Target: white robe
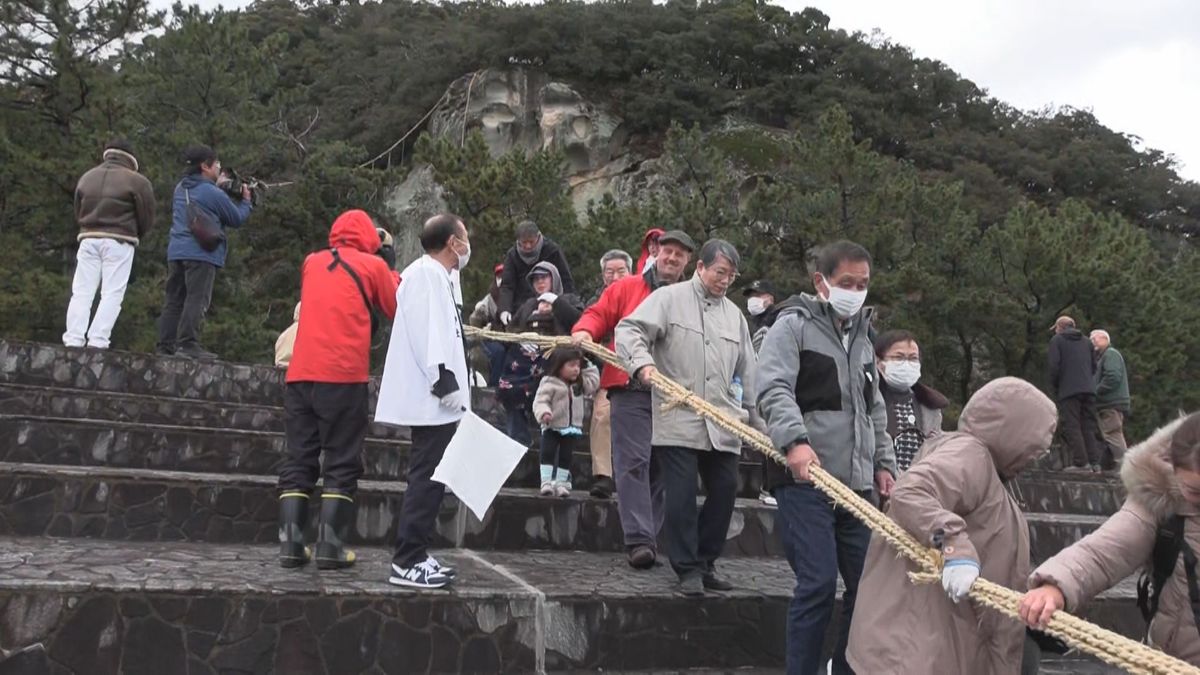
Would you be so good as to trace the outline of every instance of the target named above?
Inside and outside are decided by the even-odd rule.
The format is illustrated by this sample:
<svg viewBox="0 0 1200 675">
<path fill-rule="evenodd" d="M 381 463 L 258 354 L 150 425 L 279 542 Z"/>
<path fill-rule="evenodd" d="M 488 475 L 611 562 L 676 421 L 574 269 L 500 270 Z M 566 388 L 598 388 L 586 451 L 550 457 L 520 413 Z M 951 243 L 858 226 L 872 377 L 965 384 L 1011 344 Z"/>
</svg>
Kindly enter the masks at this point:
<svg viewBox="0 0 1200 675">
<path fill-rule="evenodd" d="M 397 294 L 397 308 L 376 408 L 375 422 L 407 426 L 434 426 L 458 422 L 465 411 L 443 407 L 430 391 L 439 378 L 439 363 L 453 372 L 464 398 L 464 403 L 470 408 L 467 364 L 464 348 L 461 319 L 456 304 L 452 276 L 443 265 L 426 255 L 413 262 L 403 270 Z"/>
</svg>

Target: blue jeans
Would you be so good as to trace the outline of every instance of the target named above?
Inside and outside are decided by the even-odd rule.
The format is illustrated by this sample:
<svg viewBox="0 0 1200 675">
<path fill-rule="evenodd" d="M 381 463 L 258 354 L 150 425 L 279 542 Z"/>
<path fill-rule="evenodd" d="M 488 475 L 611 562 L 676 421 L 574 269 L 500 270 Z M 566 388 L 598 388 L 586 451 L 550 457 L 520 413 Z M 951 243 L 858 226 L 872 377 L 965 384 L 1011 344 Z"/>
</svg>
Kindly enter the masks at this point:
<svg viewBox="0 0 1200 675">
<path fill-rule="evenodd" d="M 532 441 L 528 416 L 525 406 L 515 407 L 510 407 L 506 406 L 506 435 L 513 440 L 527 447 L 531 445 Z"/>
<path fill-rule="evenodd" d="M 796 584 L 788 612 L 786 664 L 788 675 L 813 675 L 824 670 L 822 666 L 823 641 L 836 601 L 836 581 L 840 572 L 844 583 L 843 608 L 833 660 L 833 674 L 853 674 L 845 659 L 845 653 L 856 594 L 870 538 L 870 530 L 847 511 L 834 507 L 830 499 L 809 483 L 777 487 L 774 492 L 778 502 L 777 518 L 785 553 L 796 577 Z M 859 493 L 869 500 L 872 492 Z"/>
<path fill-rule="evenodd" d="M 482 341 L 481 346 L 489 362 L 489 372 L 487 382 L 490 387 L 497 387 L 504 370 L 507 351 L 505 345 L 499 342 L 491 341 Z"/>
</svg>

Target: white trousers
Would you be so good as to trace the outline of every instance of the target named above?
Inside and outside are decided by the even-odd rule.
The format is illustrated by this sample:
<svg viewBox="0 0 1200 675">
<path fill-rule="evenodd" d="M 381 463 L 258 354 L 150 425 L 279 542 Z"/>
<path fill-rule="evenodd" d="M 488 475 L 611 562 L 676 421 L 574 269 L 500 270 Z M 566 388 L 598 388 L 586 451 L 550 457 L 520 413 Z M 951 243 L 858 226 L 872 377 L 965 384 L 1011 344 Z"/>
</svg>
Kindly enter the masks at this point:
<svg viewBox="0 0 1200 675">
<path fill-rule="evenodd" d="M 136 247 L 131 244 L 113 239 L 101 238 L 87 238 L 80 241 L 77 256 L 77 266 L 74 277 L 71 297 L 66 316 L 66 331 L 63 336 L 63 344 L 69 347 L 81 347 L 85 345 L 96 348 L 108 348 L 112 331 L 120 312 L 133 262 Z M 100 299 L 94 318 L 90 317 L 91 309 L 97 290 L 100 290 Z"/>
</svg>

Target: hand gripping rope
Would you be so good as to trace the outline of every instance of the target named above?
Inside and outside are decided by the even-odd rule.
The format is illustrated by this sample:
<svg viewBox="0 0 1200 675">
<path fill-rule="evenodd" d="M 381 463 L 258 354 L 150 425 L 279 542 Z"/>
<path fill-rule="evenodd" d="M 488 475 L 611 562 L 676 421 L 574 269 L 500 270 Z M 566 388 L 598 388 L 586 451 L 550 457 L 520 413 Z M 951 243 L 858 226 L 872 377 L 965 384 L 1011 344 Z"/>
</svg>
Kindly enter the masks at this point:
<svg viewBox="0 0 1200 675">
<path fill-rule="evenodd" d="M 1093 655 L 1110 664 L 1139 675 L 1200 674 L 1200 669 L 1146 645 L 1105 629 L 1061 610 L 1053 615 L 1046 630 L 1075 648 Z M 942 563 L 941 554 L 935 549 L 924 546 L 874 506 L 818 466 L 810 466 L 810 475 L 815 486 L 831 498 L 837 505 L 851 513 L 895 548 L 898 552 L 921 568 L 920 572 L 908 574 L 914 583 L 928 583 L 940 578 Z M 709 421 L 736 435 L 767 458 L 786 467 L 786 459 L 763 434 L 727 415 L 700 397 L 660 373 L 655 373 L 650 382 L 672 406 L 683 405 Z M 980 577 L 973 583 L 969 598 L 1019 622 L 1017 610 L 1022 594 Z M 532 343 L 547 348 L 574 346 L 569 337 L 548 337 L 530 333 L 518 334 L 498 332 L 467 326 L 466 334 L 474 339 L 513 343 Z M 607 364 L 625 370 L 625 366 L 615 353 L 594 342 L 586 341 L 578 346 Z"/>
</svg>

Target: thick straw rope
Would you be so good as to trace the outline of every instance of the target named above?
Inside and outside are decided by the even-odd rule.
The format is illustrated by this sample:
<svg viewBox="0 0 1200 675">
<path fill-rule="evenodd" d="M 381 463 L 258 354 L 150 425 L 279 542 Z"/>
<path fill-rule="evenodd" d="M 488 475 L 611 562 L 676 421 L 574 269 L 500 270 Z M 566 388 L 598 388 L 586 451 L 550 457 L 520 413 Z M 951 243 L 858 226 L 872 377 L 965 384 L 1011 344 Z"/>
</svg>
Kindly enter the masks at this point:
<svg viewBox="0 0 1200 675">
<path fill-rule="evenodd" d="M 1200 669 L 1143 644 L 1097 626 L 1063 611 L 1057 611 L 1045 630 L 1075 648 L 1091 654 L 1108 663 L 1139 675 L 1191 674 L 1200 675 Z M 812 482 L 839 506 L 850 512 L 923 571 L 909 574 L 913 583 L 928 583 L 940 579 L 942 561 L 939 551 L 924 546 L 871 504 L 818 466 L 810 466 Z M 660 373 L 655 373 L 650 381 L 671 405 L 684 405 L 702 417 L 740 437 L 749 445 L 776 463 L 786 466 L 786 458 L 774 448 L 768 437 L 726 414 L 700 397 Z M 971 587 L 970 598 L 1018 621 L 1018 606 L 1023 594 L 979 577 Z M 574 346 L 568 337 L 548 337 L 530 333 L 514 334 L 467 327 L 467 336 L 483 340 L 535 344 L 544 347 Z M 578 346 L 606 363 L 624 370 L 624 365 L 615 353 L 591 341 Z"/>
</svg>

